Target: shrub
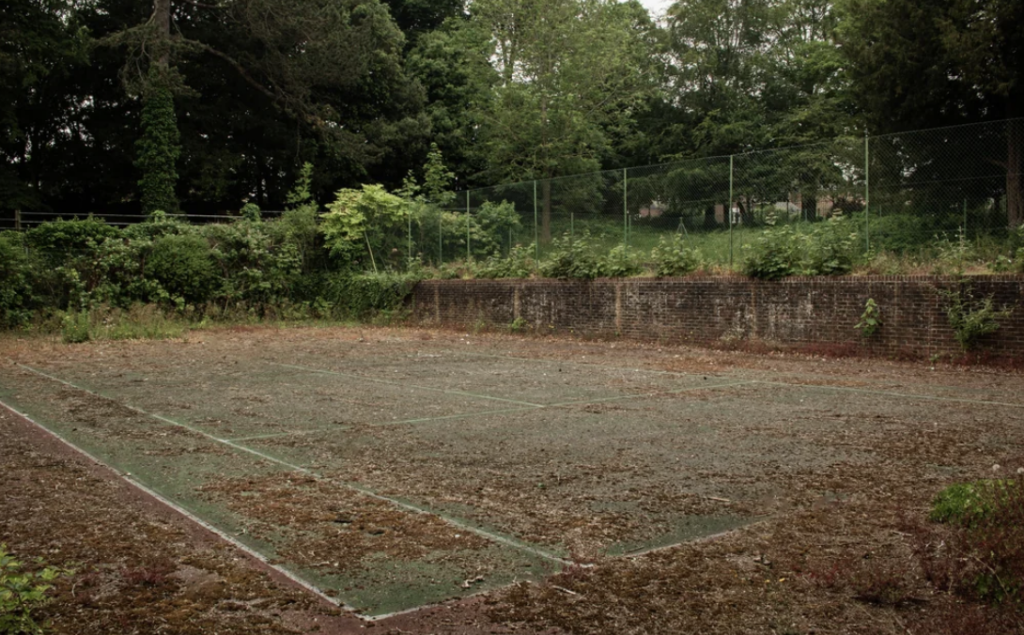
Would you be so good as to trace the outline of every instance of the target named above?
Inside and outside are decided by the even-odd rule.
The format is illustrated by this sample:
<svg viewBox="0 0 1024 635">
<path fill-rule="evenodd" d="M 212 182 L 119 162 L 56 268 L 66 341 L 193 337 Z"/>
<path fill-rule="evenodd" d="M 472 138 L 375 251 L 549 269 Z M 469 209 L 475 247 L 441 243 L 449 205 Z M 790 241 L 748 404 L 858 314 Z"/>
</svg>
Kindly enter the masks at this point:
<svg viewBox="0 0 1024 635">
<path fill-rule="evenodd" d="M 589 234 L 585 234 L 580 237 L 575 238 L 565 235 L 552 241 L 552 251 L 548 260 L 541 265 L 541 273 L 548 277 L 567 279 L 592 279 L 602 275 L 601 262 L 594 256 Z"/>
<path fill-rule="evenodd" d="M 780 227 L 771 227 L 762 232 L 755 240 L 753 244 L 742 246 L 746 254 L 741 263 L 741 269 L 744 274 L 751 277 L 768 280 L 776 280 L 797 274 L 800 270 L 799 237 L 790 225 L 784 225 Z"/>
<path fill-rule="evenodd" d="M 22 239 L 23 235 L 5 231 L 0 237 L 0 329 L 25 324 L 31 315 L 35 300 L 33 285 L 35 267 L 30 257 L 26 252 Z"/>
<path fill-rule="evenodd" d="M 71 575 L 70 571 L 49 567 L 44 567 L 42 561 L 36 561 L 40 568 L 36 571 L 24 571 L 21 563 L 8 552 L 5 544 L 0 543 L 0 635 L 42 635 L 45 624 L 38 622 L 33 613 L 48 602 L 48 595 L 57 579 L 66 575 Z"/>
<path fill-rule="evenodd" d="M 410 275 L 390 273 L 367 273 L 358 275 L 338 274 L 327 281 L 323 298 L 333 307 L 334 315 L 362 320 L 383 317 L 389 320 L 400 317 L 404 310 L 406 301 L 419 278 Z"/>
<path fill-rule="evenodd" d="M 331 254 L 350 264 L 362 263 L 370 264 L 375 271 L 395 252 L 404 247 L 408 238 L 407 224 L 411 211 L 411 205 L 401 198 L 388 192 L 380 185 L 364 185 L 361 190 L 343 189 L 337 192 L 335 201 L 328 206 L 328 212 L 323 215 L 321 226 L 325 239 L 325 246 Z"/>
<path fill-rule="evenodd" d="M 162 236 L 153 243 L 147 266 L 148 274 L 154 279 L 173 297 L 180 298 L 190 304 L 203 304 L 212 298 L 217 291 L 218 277 L 215 265 L 209 245 L 205 239 L 199 236 L 185 234 L 173 235 Z"/>
<path fill-rule="evenodd" d="M 662 238 L 659 243 L 652 251 L 652 258 L 654 262 L 656 276 L 682 276 L 697 270 L 703 265 L 703 259 L 699 250 L 687 248 L 682 237 L 677 234 L 670 239 Z"/>
<path fill-rule="evenodd" d="M 837 215 L 830 218 L 826 222 L 817 224 L 810 234 L 806 235 L 803 240 L 806 246 L 802 266 L 803 272 L 807 275 L 842 275 L 852 271 L 854 260 L 854 250 L 857 234 L 851 229 L 849 221 Z"/>
<path fill-rule="evenodd" d="M 504 278 L 526 278 L 531 276 L 536 269 L 536 264 L 531 256 L 532 248 L 516 245 L 512 249 L 507 257 L 492 256 L 476 267 L 475 273 L 476 277 L 489 279 Z"/>
<path fill-rule="evenodd" d="M 1024 480 L 1018 478 L 1006 480 L 982 481 L 951 486 L 938 495 L 933 506 L 931 519 L 954 525 L 954 531 L 948 542 L 948 548 L 940 554 L 948 566 L 943 569 L 932 564 L 927 567 L 931 572 L 942 571 L 942 578 L 933 581 L 953 588 L 963 595 L 989 602 L 1007 604 L 1018 610 L 1024 608 Z"/>
<path fill-rule="evenodd" d="M 1007 317 L 1012 314 L 1012 308 L 995 309 L 992 296 L 980 299 L 974 298 L 971 282 L 962 280 L 955 289 L 938 291 L 947 301 L 947 317 L 956 339 L 964 351 L 974 348 L 982 337 L 997 331 L 1000 327 L 999 320 Z"/>
<path fill-rule="evenodd" d="M 44 223 L 25 232 L 25 239 L 28 246 L 62 262 L 67 255 L 91 250 L 104 240 L 118 235 L 118 229 L 105 223 L 101 220 L 90 217 L 83 220 L 76 219 L 69 221 L 61 219 Z"/>
<path fill-rule="evenodd" d="M 627 277 L 637 275 L 643 272 L 643 268 L 637 256 L 622 245 L 617 245 L 604 257 L 598 260 L 598 275 L 608 277 Z"/>
</svg>

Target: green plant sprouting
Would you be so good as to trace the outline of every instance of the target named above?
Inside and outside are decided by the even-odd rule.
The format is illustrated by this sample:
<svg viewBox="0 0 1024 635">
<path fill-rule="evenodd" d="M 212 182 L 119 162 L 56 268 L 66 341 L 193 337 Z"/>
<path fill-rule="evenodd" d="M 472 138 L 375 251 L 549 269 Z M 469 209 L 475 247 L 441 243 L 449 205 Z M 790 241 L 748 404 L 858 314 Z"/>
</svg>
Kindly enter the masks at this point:
<svg viewBox="0 0 1024 635">
<path fill-rule="evenodd" d="M 859 321 L 854 328 L 858 329 L 863 337 L 868 338 L 875 334 L 882 325 L 880 317 L 880 310 L 876 302 L 873 298 L 868 298 Z"/>
</svg>

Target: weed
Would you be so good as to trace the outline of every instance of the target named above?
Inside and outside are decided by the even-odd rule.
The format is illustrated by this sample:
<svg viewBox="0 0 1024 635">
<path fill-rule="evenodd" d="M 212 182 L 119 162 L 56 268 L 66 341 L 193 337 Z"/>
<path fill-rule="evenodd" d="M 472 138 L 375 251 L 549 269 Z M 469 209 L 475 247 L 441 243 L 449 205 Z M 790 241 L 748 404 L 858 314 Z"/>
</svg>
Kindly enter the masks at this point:
<svg viewBox="0 0 1024 635">
<path fill-rule="evenodd" d="M 84 311 L 70 311 L 63 316 L 61 324 L 61 333 L 62 341 L 70 344 L 87 342 L 90 338 L 90 316 L 88 310 Z"/>
<path fill-rule="evenodd" d="M 652 258 L 655 264 L 655 273 L 659 276 L 682 276 L 697 270 L 703 266 L 703 258 L 699 250 L 687 247 L 683 239 L 676 233 L 671 239 L 662 238 L 658 245 L 652 251 Z"/>
<path fill-rule="evenodd" d="M 865 307 L 859 321 L 854 328 L 858 329 L 863 337 L 868 338 L 875 334 L 882 323 L 880 317 L 880 311 L 878 306 L 874 299 L 868 298 L 865 304 Z"/>
<path fill-rule="evenodd" d="M 1012 308 L 995 309 L 992 296 L 980 299 L 974 298 L 971 282 L 962 279 L 954 289 L 937 291 L 946 299 L 947 305 L 946 309 L 948 321 L 954 332 L 954 336 L 965 352 L 976 346 L 981 338 L 998 330 L 1000 326 L 999 320 L 1004 319 L 1012 314 Z"/>
<path fill-rule="evenodd" d="M 525 331 L 529 328 L 529 323 L 522 316 L 516 318 L 510 323 L 509 328 L 510 332 L 517 333 Z"/>
<path fill-rule="evenodd" d="M 4 544 L 0 544 L 0 635 L 38 635 L 43 633 L 45 625 L 36 620 L 34 613 L 48 601 L 48 593 L 52 590 L 54 582 L 60 577 L 71 575 L 73 571 L 44 566 L 41 560 L 36 561 L 38 571 L 25 571 L 22 564 L 11 555 Z"/>
</svg>

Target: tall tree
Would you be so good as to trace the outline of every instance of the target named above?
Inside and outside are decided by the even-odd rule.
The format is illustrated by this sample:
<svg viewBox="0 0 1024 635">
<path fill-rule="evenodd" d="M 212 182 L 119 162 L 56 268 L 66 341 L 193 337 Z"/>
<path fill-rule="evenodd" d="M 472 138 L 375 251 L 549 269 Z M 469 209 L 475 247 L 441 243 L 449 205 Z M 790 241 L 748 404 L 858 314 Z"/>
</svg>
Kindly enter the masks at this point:
<svg viewBox="0 0 1024 635">
<path fill-rule="evenodd" d="M 498 83 L 487 103 L 480 104 L 475 114 L 481 127 L 481 150 L 487 165 L 486 174 L 495 181 L 542 179 L 543 202 L 541 240 L 550 241 L 551 177 L 599 169 L 602 158 L 610 153 L 609 128 L 630 125 L 636 109 L 642 104 L 652 82 L 650 62 L 654 40 L 650 36 L 653 27 L 645 10 L 635 0 L 621 4 L 612 0 L 478 0 L 471 5 L 471 21 L 490 34 Z"/>
<path fill-rule="evenodd" d="M 44 88 L 47 82 L 64 78 L 71 68 L 84 60 L 84 38 L 71 14 L 72 5 L 69 0 L 5 0 L 0 6 L 0 210 L 40 208 L 43 204 L 43 194 L 40 190 L 41 175 L 33 161 L 42 155 L 63 124 L 66 103 L 57 99 L 48 99 L 52 94 Z"/>
<path fill-rule="evenodd" d="M 1014 0 L 848 0 L 842 4 L 844 19 L 840 29 L 843 52 L 848 59 L 856 95 L 875 132 L 888 132 L 1024 116 L 1024 72 L 1019 61 L 1024 58 L 1024 4 Z M 1007 221 L 1011 227 L 1024 223 L 1021 174 L 1024 169 L 1024 131 L 1019 121 L 1010 122 L 1005 139 L 1005 154 L 1000 160 L 1006 172 L 1005 188 Z"/>
</svg>

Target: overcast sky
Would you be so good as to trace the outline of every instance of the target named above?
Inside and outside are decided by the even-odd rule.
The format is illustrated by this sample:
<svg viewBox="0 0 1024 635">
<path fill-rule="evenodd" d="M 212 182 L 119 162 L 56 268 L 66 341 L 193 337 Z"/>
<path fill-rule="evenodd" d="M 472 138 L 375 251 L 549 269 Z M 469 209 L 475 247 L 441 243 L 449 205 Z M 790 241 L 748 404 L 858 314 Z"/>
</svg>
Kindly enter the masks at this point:
<svg viewBox="0 0 1024 635">
<path fill-rule="evenodd" d="M 648 10 L 653 15 L 651 16 L 659 17 L 663 16 L 667 9 L 672 3 L 673 0 L 641 0 L 641 2 Z"/>
</svg>

